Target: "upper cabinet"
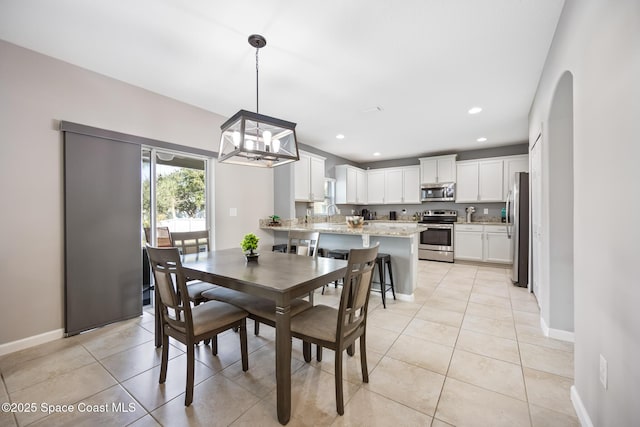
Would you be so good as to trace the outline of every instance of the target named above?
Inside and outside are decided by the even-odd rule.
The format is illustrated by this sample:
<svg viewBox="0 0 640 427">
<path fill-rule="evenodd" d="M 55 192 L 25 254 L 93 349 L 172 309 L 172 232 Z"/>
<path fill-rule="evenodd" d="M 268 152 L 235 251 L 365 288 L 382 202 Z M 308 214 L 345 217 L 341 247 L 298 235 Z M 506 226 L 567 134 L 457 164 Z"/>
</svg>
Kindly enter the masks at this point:
<svg viewBox="0 0 640 427">
<path fill-rule="evenodd" d="M 499 202 L 504 201 L 503 196 L 503 188 L 504 184 L 503 171 L 503 159 L 491 159 L 473 160 L 457 162 L 456 203 Z"/>
<path fill-rule="evenodd" d="M 503 197 L 506 202 L 509 191 L 510 192 L 513 186 L 516 171 L 517 172 L 529 172 L 529 162 L 528 155 L 523 155 L 504 157 L 504 182 Z"/>
<path fill-rule="evenodd" d="M 367 172 L 361 169 L 348 165 L 339 165 L 335 167 L 336 175 L 336 204 L 367 204 Z"/>
<path fill-rule="evenodd" d="M 385 169 L 374 169 L 367 172 L 368 204 L 383 204 L 385 197 Z"/>
<path fill-rule="evenodd" d="M 294 189 L 295 201 L 309 202 L 316 201 L 324 201 L 324 195 L 325 163 L 325 158 L 301 151 L 299 152 L 300 160 L 294 163 L 294 172 L 295 176 Z"/>
<path fill-rule="evenodd" d="M 437 156 L 425 158 L 420 158 L 420 179 L 422 184 L 427 184 L 453 182 L 456 182 L 456 161 L 457 155 L 447 155 L 445 156 Z"/>
<path fill-rule="evenodd" d="M 368 204 L 420 204 L 420 170 L 419 166 L 406 166 L 408 167 L 386 168 L 367 170 L 368 190 Z"/>
<path fill-rule="evenodd" d="M 403 168 L 403 203 L 417 204 L 421 204 L 420 185 L 420 166 L 408 166 Z"/>
</svg>

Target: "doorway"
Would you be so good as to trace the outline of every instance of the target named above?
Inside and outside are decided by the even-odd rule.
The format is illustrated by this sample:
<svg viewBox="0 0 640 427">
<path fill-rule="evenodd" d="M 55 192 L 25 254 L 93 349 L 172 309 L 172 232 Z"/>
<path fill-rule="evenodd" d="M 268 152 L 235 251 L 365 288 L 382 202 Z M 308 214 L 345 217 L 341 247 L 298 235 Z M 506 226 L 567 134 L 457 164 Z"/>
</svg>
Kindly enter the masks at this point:
<svg viewBox="0 0 640 427">
<path fill-rule="evenodd" d="M 146 242 L 159 247 L 172 245 L 170 238 L 170 232 L 197 231 L 211 229 L 208 225 L 208 159 L 188 154 L 143 146 L 142 151 L 141 171 L 142 177 L 141 189 L 142 209 L 142 221 L 144 236 L 142 246 Z M 151 277 L 146 253 L 143 248 L 143 305 L 150 304 Z"/>
</svg>

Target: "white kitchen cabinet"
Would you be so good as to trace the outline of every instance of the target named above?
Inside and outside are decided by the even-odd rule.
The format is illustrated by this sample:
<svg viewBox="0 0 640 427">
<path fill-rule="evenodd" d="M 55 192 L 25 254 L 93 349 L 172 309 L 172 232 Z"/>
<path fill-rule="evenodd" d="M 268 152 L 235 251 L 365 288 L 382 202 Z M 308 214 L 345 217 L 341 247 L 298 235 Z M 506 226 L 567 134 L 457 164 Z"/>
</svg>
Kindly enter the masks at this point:
<svg viewBox="0 0 640 427">
<path fill-rule="evenodd" d="M 403 172 L 402 168 L 387 168 L 384 170 L 385 174 L 385 188 L 384 192 L 385 196 L 385 204 L 399 204 L 403 203 Z"/>
<path fill-rule="evenodd" d="M 508 238 L 505 225 L 456 224 L 454 234 L 454 259 L 485 262 L 504 263 L 512 263 L 512 255 L 511 240 Z"/>
<path fill-rule="evenodd" d="M 367 204 L 367 172 L 361 169 L 348 165 L 338 165 L 335 167 L 336 175 L 336 204 Z"/>
<path fill-rule="evenodd" d="M 456 161 L 457 155 L 448 155 L 444 156 L 437 156 L 425 158 L 420 158 L 420 167 L 421 183 L 426 184 L 456 182 Z"/>
<path fill-rule="evenodd" d="M 367 198 L 368 204 L 383 204 L 385 195 L 385 173 L 384 169 L 374 169 L 367 171 L 367 192 L 368 196 Z"/>
<path fill-rule="evenodd" d="M 512 253 L 512 243 L 507 234 L 505 225 L 484 225 L 484 235 L 485 239 L 484 244 L 484 261 L 502 263 L 511 263 L 513 258 Z"/>
<path fill-rule="evenodd" d="M 404 167 L 375 169 L 367 171 L 367 201 L 369 205 L 376 204 L 417 204 L 421 203 L 420 196 L 420 169 L 418 165 Z"/>
<path fill-rule="evenodd" d="M 454 259 L 477 261 L 483 261 L 483 225 L 460 225 L 456 224 L 454 227 Z"/>
<path fill-rule="evenodd" d="M 515 174 L 517 172 L 529 172 L 529 162 L 528 155 L 523 155 L 504 157 L 504 177 L 503 200 L 506 201 L 508 194 L 511 190 L 513 186 Z"/>
<path fill-rule="evenodd" d="M 309 202 L 314 201 L 324 201 L 324 195 L 325 163 L 326 158 L 299 151 L 300 160 L 294 163 L 294 174 L 295 178 L 294 187 L 294 193 L 295 201 Z"/>
<path fill-rule="evenodd" d="M 365 170 L 357 169 L 356 172 L 356 204 L 367 204 L 368 202 L 367 196 L 368 188 L 367 174 Z"/>
<path fill-rule="evenodd" d="M 421 204 L 420 183 L 420 166 L 408 166 L 403 168 L 403 203 L 408 204 Z"/>
<path fill-rule="evenodd" d="M 503 201 L 503 160 L 499 158 L 486 160 L 474 160 L 457 162 L 456 203 L 495 202 Z"/>
</svg>

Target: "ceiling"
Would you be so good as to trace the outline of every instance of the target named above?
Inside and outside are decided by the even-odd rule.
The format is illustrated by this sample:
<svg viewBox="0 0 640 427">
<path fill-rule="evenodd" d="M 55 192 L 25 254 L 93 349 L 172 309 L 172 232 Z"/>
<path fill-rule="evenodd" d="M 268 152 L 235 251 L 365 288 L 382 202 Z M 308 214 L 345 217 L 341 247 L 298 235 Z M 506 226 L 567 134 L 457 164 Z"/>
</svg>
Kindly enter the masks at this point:
<svg viewBox="0 0 640 427">
<path fill-rule="evenodd" d="M 260 113 L 295 122 L 300 142 L 359 163 L 509 145 L 528 140 L 528 115 L 564 0 L 404 0 L 398 3 L 385 0 L 325 0 L 321 1 L 279 0 L 230 1 L 214 0 L 0 0 L 0 38 L 73 64 L 228 117 L 240 109 L 256 111 L 255 49 L 246 42 L 249 34 L 259 33 L 267 39 L 267 46 L 259 52 Z M 467 111 L 477 105 L 484 110 L 472 116 Z"/>
</svg>

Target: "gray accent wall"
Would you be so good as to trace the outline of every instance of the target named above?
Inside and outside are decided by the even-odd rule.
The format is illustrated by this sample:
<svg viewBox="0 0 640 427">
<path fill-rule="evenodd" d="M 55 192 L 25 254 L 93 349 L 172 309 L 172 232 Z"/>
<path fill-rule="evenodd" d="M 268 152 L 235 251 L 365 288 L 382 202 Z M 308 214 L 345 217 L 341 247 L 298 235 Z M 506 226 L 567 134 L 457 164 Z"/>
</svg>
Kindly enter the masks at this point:
<svg viewBox="0 0 640 427">
<path fill-rule="evenodd" d="M 58 122 L 64 120 L 208 151 L 217 150 L 221 125 L 227 118 L 218 115 L 5 42 L 0 40 L 0 94 L 0 125 L 3 140 L 0 158 L 0 180 L 3 184 L 3 207 L 2 211 L 3 237 L 10 244 L 0 247 L 0 269 L 4 283 L 1 307 L 5 322 L 0 322 L 0 354 L 62 336 L 64 324 L 63 144 Z M 244 233 L 255 232 L 261 239 L 260 244 L 269 245 L 274 237 L 258 228 L 259 219 L 272 215 L 274 207 L 273 170 L 232 165 L 219 165 L 213 162 L 208 174 L 210 189 L 215 188 L 215 200 L 211 201 L 213 211 L 211 227 L 215 248 L 238 247 Z"/>
</svg>

